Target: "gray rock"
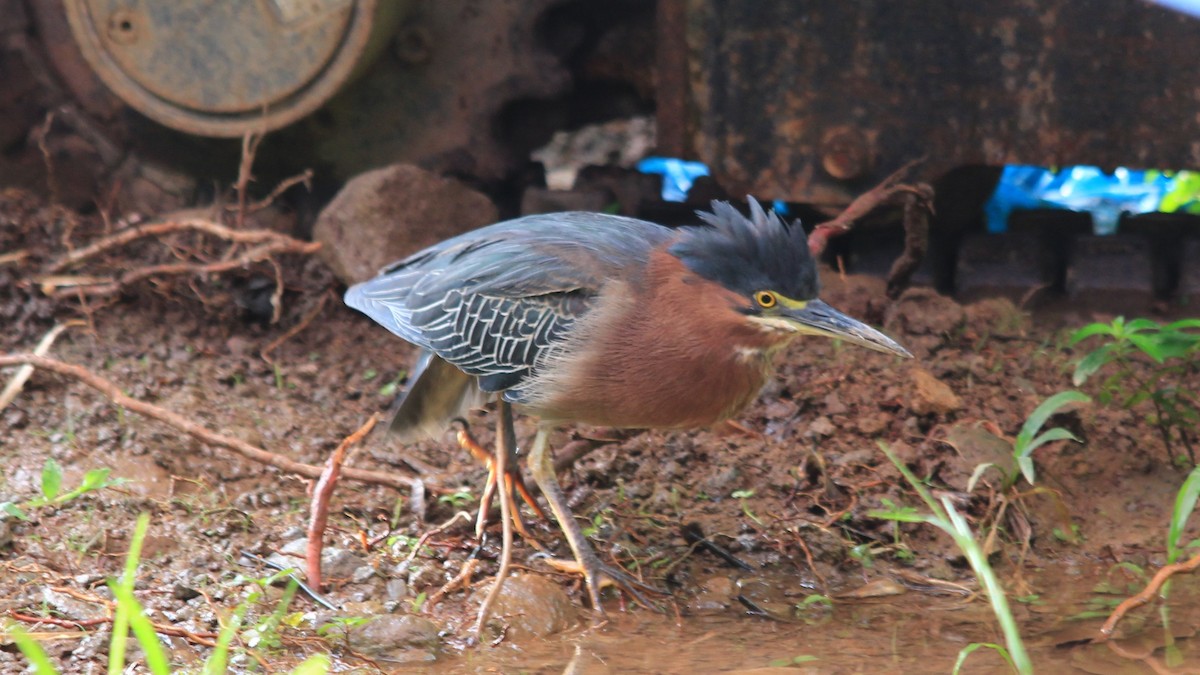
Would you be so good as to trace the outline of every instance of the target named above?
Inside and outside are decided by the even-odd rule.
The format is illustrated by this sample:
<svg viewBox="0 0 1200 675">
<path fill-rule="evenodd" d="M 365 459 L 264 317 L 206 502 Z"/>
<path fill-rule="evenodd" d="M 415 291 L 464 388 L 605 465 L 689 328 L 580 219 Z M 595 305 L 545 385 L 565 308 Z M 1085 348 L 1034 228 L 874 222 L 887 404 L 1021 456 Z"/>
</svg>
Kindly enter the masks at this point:
<svg viewBox="0 0 1200 675">
<path fill-rule="evenodd" d="M 319 255 L 342 282 L 349 284 L 372 278 L 384 266 L 439 241 L 496 221 L 498 217 L 497 209 L 486 196 L 453 179 L 445 178 L 412 165 L 398 164 L 367 172 L 350 180 L 319 216 L 313 230 L 313 239 L 323 244 Z"/>
<path fill-rule="evenodd" d="M 351 577 L 351 582 L 357 584 L 364 583 L 372 578 L 376 573 L 374 568 L 368 565 L 363 565 L 353 570 Z"/>
<path fill-rule="evenodd" d="M 561 632 L 573 626 L 578 620 L 577 609 L 561 586 L 541 576 L 529 574 L 523 574 L 507 579 L 497 599 L 493 614 L 506 623 L 508 634 L 516 638 L 525 637 L 542 637 Z M 489 589 L 485 588 L 482 593 L 477 594 L 476 600 L 481 601 Z"/>
<path fill-rule="evenodd" d="M 349 627 L 346 634 L 351 649 L 372 658 L 396 662 L 427 661 L 433 659 L 438 643 L 439 627 L 431 621 L 421 616 L 401 614 L 386 614 L 373 617 L 364 623 Z"/>
<path fill-rule="evenodd" d="M 325 547 L 322 552 L 321 561 L 322 576 L 326 579 L 351 579 L 357 570 L 366 565 L 366 560 L 351 551 L 335 547 Z M 267 558 L 272 562 L 283 566 L 303 569 L 305 562 L 305 556 L 307 545 L 307 538 L 301 538 L 292 541 L 281 547 L 277 553 L 273 553 Z"/>
<path fill-rule="evenodd" d="M 389 600 L 398 601 L 408 598 L 410 594 L 408 584 L 402 579 L 394 578 L 387 581 L 385 587 L 385 591 Z"/>
</svg>

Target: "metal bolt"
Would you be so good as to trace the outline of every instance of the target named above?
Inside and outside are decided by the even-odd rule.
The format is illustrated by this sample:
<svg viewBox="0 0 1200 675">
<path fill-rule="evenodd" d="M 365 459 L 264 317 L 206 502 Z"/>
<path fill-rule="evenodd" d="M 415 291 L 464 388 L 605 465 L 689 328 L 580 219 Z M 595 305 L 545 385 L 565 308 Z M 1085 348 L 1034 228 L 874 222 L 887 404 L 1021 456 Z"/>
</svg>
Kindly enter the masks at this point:
<svg viewBox="0 0 1200 675">
<path fill-rule="evenodd" d="M 107 31 L 108 36 L 113 42 L 124 45 L 132 44 L 138 40 L 138 18 L 132 10 L 122 9 L 113 12 L 108 18 Z"/>
<path fill-rule="evenodd" d="M 874 159 L 869 140 L 861 130 L 850 126 L 839 126 L 826 131 L 821 141 L 820 148 L 822 167 L 831 177 L 840 180 L 852 180 L 863 176 L 871 171 Z"/>
</svg>

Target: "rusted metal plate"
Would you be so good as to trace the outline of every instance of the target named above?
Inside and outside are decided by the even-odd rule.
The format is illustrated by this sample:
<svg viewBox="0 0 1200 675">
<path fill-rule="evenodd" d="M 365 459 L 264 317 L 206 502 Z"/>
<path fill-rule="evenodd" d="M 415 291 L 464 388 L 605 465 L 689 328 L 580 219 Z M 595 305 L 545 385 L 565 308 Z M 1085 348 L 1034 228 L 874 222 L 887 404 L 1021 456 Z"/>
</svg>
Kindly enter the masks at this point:
<svg viewBox="0 0 1200 675">
<path fill-rule="evenodd" d="M 266 0 L 259 2 L 212 2 L 208 0 L 182 0 L 164 3 L 148 3 L 131 0 L 62 0 L 72 33 L 85 59 L 107 87 L 128 104 L 162 124 L 191 133 L 214 136 L 239 136 L 249 132 L 275 129 L 314 111 L 343 86 L 370 50 L 372 42 L 390 34 L 407 3 L 399 1 L 359 0 Z"/>
<path fill-rule="evenodd" d="M 871 1 L 740 2 L 733 0 L 686 0 L 685 30 L 689 53 L 689 109 L 678 119 L 659 119 L 664 125 L 687 125 L 690 155 L 707 163 L 730 192 L 832 205 L 842 204 L 909 160 L 926 155 L 925 178 L 961 165 L 1014 163 L 1189 168 L 1200 165 L 1200 71 L 1185 66 L 1200 35 L 1200 20 L 1135 0 L 1032 0 L 911 2 Z"/>
</svg>

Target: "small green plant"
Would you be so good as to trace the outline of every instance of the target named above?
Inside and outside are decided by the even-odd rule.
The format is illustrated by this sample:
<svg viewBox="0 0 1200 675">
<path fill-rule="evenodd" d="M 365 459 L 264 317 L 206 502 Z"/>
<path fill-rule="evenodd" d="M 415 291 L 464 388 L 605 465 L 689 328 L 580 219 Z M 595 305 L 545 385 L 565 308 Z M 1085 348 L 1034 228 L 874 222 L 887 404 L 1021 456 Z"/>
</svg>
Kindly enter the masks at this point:
<svg viewBox="0 0 1200 675">
<path fill-rule="evenodd" d="M 1031 485 L 1035 485 L 1036 473 L 1032 457 L 1033 451 L 1048 442 L 1067 439 L 1079 442 L 1081 441 L 1065 428 L 1057 427 L 1041 431 L 1049 418 L 1064 406 L 1074 403 L 1087 403 L 1092 400 L 1086 395 L 1076 391 L 1065 391 L 1054 395 L 1045 400 L 1029 415 L 1012 444 L 1013 471 L 993 463 L 983 463 L 976 467 L 968 483 L 968 491 L 972 491 L 975 485 L 984 472 L 991 467 L 1002 474 L 1001 491 L 1007 491 L 1014 487 L 1022 476 Z"/>
<path fill-rule="evenodd" d="M 63 469 L 54 458 L 47 458 L 43 466 L 41 477 L 41 487 L 42 495 L 19 505 L 13 502 L 0 502 L 0 517 L 6 515 L 28 521 L 27 510 L 50 506 L 60 506 L 91 492 L 125 483 L 123 479 L 109 479 L 110 468 L 95 469 L 88 472 L 79 486 L 66 492 L 62 492 Z"/>
<path fill-rule="evenodd" d="M 1145 419 L 1157 429 L 1170 460 L 1175 463 L 1180 445 L 1186 451 L 1188 459 L 1195 465 L 1196 423 L 1200 416 L 1200 399 L 1188 385 L 1200 371 L 1200 319 L 1187 319 L 1163 325 L 1142 317 L 1126 322 L 1121 316 L 1108 323 L 1092 323 L 1076 331 L 1069 339 L 1071 346 L 1095 337 L 1101 340 L 1100 346 L 1081 358 L 1072 377 L 1077 387 L 1104 368 L 1111 373 L 1101 382 L 1099 398 L 1104 403 L 1116 403 L 1127 410 L 1148 402 L 1153 411 Z M 1150 358 L 1148 364 L 1141 356 Z"/>
<path fill-rule="evenodd" d="M 407 371 L 401 370 L 396 375 L 396 376 L 383 385 L 379 390 L 379 395 L 386 398 L 391 398 L 397 395 L 401 387 L 402 383 L 407 376 Z"/>
<path fill-rule="evenodd" d="M 438 498 L 438 502 L 449 504 L 456 509 L 462 509 L 474 501 L 472 493 L 466 488 L 462 488 L 453 493 L 443 495 Z"/>
<path fill-rule="evenodd" d="M 751 489 L 745 489 L 741 490 L 737 490 L 731 493 L 731 497 L 739 500 L 743 514 L 759 525 L 765 527 L 765 523 L 757 516 L 753 513 L 749 507 L 747 500 L 755 494 L 755 490 Z"/>
<path fill-rule="evenodd" d="M 107 581 L 116 607 L 112 621 L 112 635 L 108 649 L 108 674 L 115 675 L 126 672 L 126 656 L 130 631 L 141 648 L 146 670 L 154 675 L 171 675 L 169 656 L 157 634 L 157 630 L 134 593 L 136 574 L 142 548 L 148 532 L 150 516 L 144 513 L 138 519 L 130 543 L 122 576 Z M 250 603 L 249 599 L 239 605 L 218 635 L 217 643 L 201 671 L 205 675 L 216 675 L 227 672 L 228 653 Z M 58 675 L 58 671 L 36 639 L 15 624 L 4 625 L 4 633 L 10 635 L 37 675 Z M 283 621 L 286 609 L 296 591 L 294 581 L 288 588 L 275 611 L 248 632 L 255 631 L 261 635 L 273 631 Z M 293 675 L 322 675 L 330 670 L 330 661 L 328 655 L 317 655 L 306 660 L 291 671 Z M 253 581 L 264 586 L 292 570 L 288 570 L 266 579 Z"/>
<path fill-rule="evenodd" d="M 1197 501 L 1200 496 L 1200 467 L 1196 467 L 1191 472 L 1178 491 L 1169 524 L 1167 542 L 1167 560 L 1168 564 L 1177 562 L 1186 548 L 1197 545 L 1196 540 L 1187 544 L 1182 543 L 1183 532 L 1188 519 L 1195 509 Z"/>
<path fill-rule="evenodd" d="M 881 441 L 879 447 L 910 484 L 931 512 L 925 515 L 912 508 L 898 507 L 885 511 L 873 511 L 868 515 L 887 520 L 930 524 L 950 535 L 967 560 L 985 589 L 1004 636 L 1006 646 L 988 643 L 971 643 L 960 652 L 954 671 L 958 672 L 968 655 L 980 647 L 995 649 L 1021 675 L 1032 673 L 1033 669 L 1003 588 L 988 561 L 983 546 L 976 540 L 968 522 L 955 508 L 949 496 L 943 497 L 940 502 L 934 499 L 930 491 L 890 449 L 887 444 Z"/>
</svg>

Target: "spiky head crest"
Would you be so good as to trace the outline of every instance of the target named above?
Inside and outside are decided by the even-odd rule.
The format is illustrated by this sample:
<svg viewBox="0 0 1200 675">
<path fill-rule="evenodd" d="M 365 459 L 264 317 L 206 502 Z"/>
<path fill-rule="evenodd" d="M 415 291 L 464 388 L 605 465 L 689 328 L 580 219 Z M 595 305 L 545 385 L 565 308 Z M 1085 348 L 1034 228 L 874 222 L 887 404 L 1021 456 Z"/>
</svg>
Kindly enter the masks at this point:
<svg viewBox="0 0 1200 675">
<path fill-rule="evenodd" d="M 712 201 L 710 212 L 697 211 L 697 216 L 708 225 L 681 227 L 682 237 L 668 249 L 694 272 L 735 292 L 749 294 L 765 290 L 775 291 L 795 300 L 808 300 L 816 297 L 819 289 L 816 265 L 810 253 L 804 229 L 798 221 L 787 224 L 773 211 L 767 213 L 753 197 L 748 197 L 750 217 L 744 216 L 728 202 Z"/>
</svg>

